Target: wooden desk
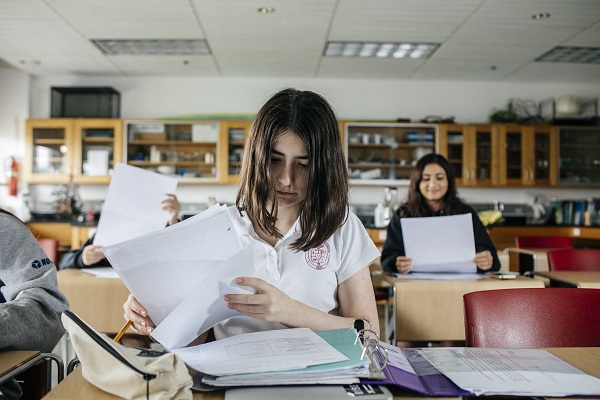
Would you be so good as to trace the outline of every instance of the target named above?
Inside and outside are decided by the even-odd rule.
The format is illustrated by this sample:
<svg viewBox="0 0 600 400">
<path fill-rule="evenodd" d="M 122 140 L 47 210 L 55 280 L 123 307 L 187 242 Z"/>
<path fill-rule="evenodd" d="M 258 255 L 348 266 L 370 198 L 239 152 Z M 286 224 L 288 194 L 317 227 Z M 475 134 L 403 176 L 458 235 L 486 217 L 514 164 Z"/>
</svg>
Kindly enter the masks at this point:
<svg viewBox="0 0 600 400">
<path fill-rule="evenodd" d="M 600 288 L 600 271 L 551 271 L 547 272 L 543 271 L 544 272 L 536 272 L 535 275 L 546 278 L 550 280 L 550 286 L 564 286 L 569 287 L 592 288 Z"/>
<path fill-rule="evenodd" d="M 9 351 L 9 352 L 0 352 L 0 384 L 10 379 L 43 360 L 43 357 L 39 351 Z"/>
<path fill-rule="evenodd" d="M 513 280 L 499 280 L 488 278 L 465 280 L 434 280 L 390 279 L 394 286 L 392 304 L 392 318 L 395 314 L 395 337 L 390 337 L 393 344 L 399 341 L 465 341 L 463 295 L 470 292 L 488 290 L 511 288 L 544 288 L 544 282 L 540 279 L 535 279 L 519 276 Z"/>
<path fill-rule="evenodd" d="M 66 269 L 58 271 L 57 276 L 59 290 L 66 296 L 70 303 L 70 309 L 92 326 L 101 332 L 112 333 L 118 332 L 125 322 L 123 315 L 123 306 L 130 292 L 120 279 L 100 278 L 77 269 Z"/>
<path fill-rule="evenodd" d="M 68 376 L 43 399 L 48 400 L 94 399 L 98 400 L 118 400 L 120 398 L 102 391 L 89 383 L 82 377 L 80 368 L 77 368 Z M 562 348 L 548 349 L 549 351 L 583 371 L 593 376 L 600 378 L 600 347 L 595 347 L 591 348 Z M 224 389 L 212 392 L 193 392 L 193 400 L 223 400 L 225 392 Z M 415 396 L 399 396 L 395 395 L 393 399 L 428 399 L 427 397 Z M 439 397 L 430 399 L 441 399 Z M 460 399 L 457 397 L 451 399 Z"/>
</svg>

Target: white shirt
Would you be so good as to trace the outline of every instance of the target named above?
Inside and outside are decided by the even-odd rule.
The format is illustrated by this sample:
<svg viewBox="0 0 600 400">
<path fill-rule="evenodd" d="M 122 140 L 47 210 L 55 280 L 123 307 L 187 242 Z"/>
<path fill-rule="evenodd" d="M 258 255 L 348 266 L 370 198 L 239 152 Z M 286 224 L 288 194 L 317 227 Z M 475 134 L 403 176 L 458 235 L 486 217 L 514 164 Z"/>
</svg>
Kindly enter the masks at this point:
<svg viewBox="0 0 600 400">
<path fill-rule="evenodd" d="M 256 233 L 247 215 L 241 216 L 235 207 L 229 207 L 230 216 L 243 247 L 254 246 L 254 265 L 263 265 L 268 275 L 268 282 L 281 290 L 293 299 L 327 313 L 338 315 L 337 286 L 362 269 L 369 266 L 380 254 L 357 216 L 350 211 L 345 222 L 321 245 L 306 252 L 293 250 L 289 247 L 301 236 L 299 218 L 288 232 L 273 246 L 261 239 Z M 265 322 L 241 315 L 229 319 L 215 326 L 214 331 L 217 339 L 253 331 L 286 328 L 282 324 Z"/>
</svg>

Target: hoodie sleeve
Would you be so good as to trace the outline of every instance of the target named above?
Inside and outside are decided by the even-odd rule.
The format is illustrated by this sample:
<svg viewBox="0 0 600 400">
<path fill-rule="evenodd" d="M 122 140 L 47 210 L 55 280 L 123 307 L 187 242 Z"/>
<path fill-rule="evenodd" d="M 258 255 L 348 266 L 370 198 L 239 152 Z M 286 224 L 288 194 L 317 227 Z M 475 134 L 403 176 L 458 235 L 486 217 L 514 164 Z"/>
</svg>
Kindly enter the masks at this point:
<svg viewBox="0 0 600 400">
<path fill-rule="evenodd" d="M 56 267 L 47 257 L 27 227 L 13 216 L 0 214 L 0 278 L 1 292 L 5 302 L 0 303 L 0 351 L 21 350 L 37 350 L 45 352 L 51 351 L 60 339 L 64 331 L 59 315 L 69 307 L 68 300 L 58 291 Z"/>
</svg>

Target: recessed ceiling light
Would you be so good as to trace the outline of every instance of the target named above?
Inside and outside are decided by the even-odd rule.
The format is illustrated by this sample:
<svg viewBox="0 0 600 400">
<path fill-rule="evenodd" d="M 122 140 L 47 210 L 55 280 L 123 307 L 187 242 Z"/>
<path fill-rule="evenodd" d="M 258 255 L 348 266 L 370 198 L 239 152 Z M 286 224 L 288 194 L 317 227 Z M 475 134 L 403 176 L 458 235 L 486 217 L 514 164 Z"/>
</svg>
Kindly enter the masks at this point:
<svg viewBox="0 0 600 400">
<path fill-rule="evenodd" d="M 276 12 L 275 11 L 275 9 L 273 7 L 269 6 L 258 7 L 257 12 L 258 12 L 262 14 L 267 14 Z"/>
<path fill-rule="evenodd" d="M 600 64 L 600 48 L 594 47 L 557 46 L 534 60 L 537 62 L 551 62 L 572 63 L 595 64 Z"/>
<path fill-rule="evenodd" d="M 347 57 L 372 58 L 418 59 L 428 58 L 439 48 L 440 43 L 386 42 L 353 42 L 331 41 L 327 43 L 323 54 L 327 57 Z"/>
<path fill-rule="evenodd" d="M 137 40 L 115 39 L 91 40 L 104 54 L 111 55 L 207 55 L 211 54 L 208 44 L 205 40 L 189 39 L 151 39 Z"/>
<path fill-rule="evenodd" d="M 537 13 L 532 15 L 531 18 L 534 20 L 538 20 L 549 19 L 551 16 L 551 14 L 546 12 L 541 12 L 543 13 Z"/>
</svg>

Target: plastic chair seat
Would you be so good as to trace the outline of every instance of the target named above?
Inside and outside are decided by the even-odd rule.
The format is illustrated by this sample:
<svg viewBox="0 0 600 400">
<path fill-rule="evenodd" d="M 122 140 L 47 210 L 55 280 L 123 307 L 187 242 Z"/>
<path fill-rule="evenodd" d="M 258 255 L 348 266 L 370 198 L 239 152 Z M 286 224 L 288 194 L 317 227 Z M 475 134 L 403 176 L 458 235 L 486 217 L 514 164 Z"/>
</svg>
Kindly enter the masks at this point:
<svg viewBox="0 0 600 400">
<path fill-rule="evenodd" d="M 549 271 L 600 271 L 600 249 L 558 249 L 556 250 L 549 250 L 547 253 Z"/>
<path fill-rule="evenodd" d="M 467 346 L 476 347 L 519 348 L 568 347 L 600 347 L 600 289 L 566 288 L 529 288 L 527 289 L 502 289 L 468 293 L 463 296 L 464 304 L 465 332 Z"/>
</svg>

